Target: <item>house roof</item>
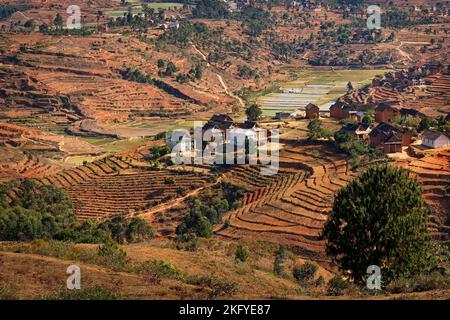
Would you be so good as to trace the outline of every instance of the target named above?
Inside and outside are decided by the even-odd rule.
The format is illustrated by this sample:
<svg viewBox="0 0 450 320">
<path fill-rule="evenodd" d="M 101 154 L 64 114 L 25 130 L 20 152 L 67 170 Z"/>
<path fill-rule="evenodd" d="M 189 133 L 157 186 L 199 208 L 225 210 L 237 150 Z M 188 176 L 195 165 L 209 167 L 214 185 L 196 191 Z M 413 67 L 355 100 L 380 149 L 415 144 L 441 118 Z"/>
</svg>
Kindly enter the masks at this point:
<svg viewBox="0 0 450 320">
<path fill-rule="evenodd" d="M 376 111 L 382 112 L 386 110 L 389 110 L 398 111 L 390 105 L 386 103 L 381 103 L 376 109 Z"/>
<path fill-rule="evenodd" d="M 414 109 L 402 108 L 401 110 L 400 108 L 400 114 L 403 116 L 422 117 L 426 117 L 424 116 L 426 115 Z"/>
<path fill-rule="evenodd" d="M 378 126 L 373 129 L 369 135 L 373 137 L 378 135 L 379 134 L 383 134 L 386 136 L 391 136 L 389 135 L 393 132 L 397 132 L 398 130 L 398 129 L 391 125 L 387 123 L 381 122 Z"/>
<path fill-rule="evenodd" d="M 209 121 L 214 122 L 224 122 L 229 121 L 233 122 L 233 119 L 229 116 L 225 114 L 214 114 Z"/>
<path fill-rule="evenodd" d="M 317 105 L 310 103 L 305 107 L 305 110 L 314 109 L 319 109 L 319 107 Z"/>
<path fill-rule="evenodd" d="M 288 118 L 292 115 L 290 113 L 286 112 L 276 112 L 275 117 L 278 118 Z"/>
<path fill-rule="evenodd" d="M 346 106 L 342 108 L 342 111 L 349 112 L 355 111 L 356 114 L 356 108 L 354 106 L 348 105 L 350 106 Z"/>
<path fill-rule="evenodd" d="M 214 129 L 226 130 L 231 128 L 235 126 L 235 123 L 232 121 L 225 121 L 221 122 L 209 121 L 203 127 L 203 131 L 216 128 Z"/>
<path fill-rule="evenodd" d="M 392 132 L 389 136 L 385 141 L 384 143 L 387 144 L 399 144 L 403 143 L 403 133 L 399 132 Z"/>
<path fill-rule="evenodd" d="M 423 134 L 422 138 L 434 141 L 441 137 L 442 136 L 446 137 L 448 140 L 448 137 L 443 133 L 438 131 L 430 130 L 426 130 Z"/>
<path fill-rule="evenodd" d="M 257 122 L 251 121 L 246 121 L 242 124 L 240 124 L 236 125 L 240 128 L 245 129 L 253 129 L 257 127 L 258 127 L 258 126 Z"/>
<path fill-rule="evenodd" d="M 344 105 L 344 103 L 340 101 L 336 101 L 330 108 L 330 109 L 333 108 L 342 108 Z"/>
<path fill-rule="evenodd" d="M 363 131 L 367 131 L 370 127 L 370 125 L 369 124 L 358 123 L 354 124 L 348 124 L 340 129 L 343 132 L 355 132 L 358 130 Z"/>
</svg>

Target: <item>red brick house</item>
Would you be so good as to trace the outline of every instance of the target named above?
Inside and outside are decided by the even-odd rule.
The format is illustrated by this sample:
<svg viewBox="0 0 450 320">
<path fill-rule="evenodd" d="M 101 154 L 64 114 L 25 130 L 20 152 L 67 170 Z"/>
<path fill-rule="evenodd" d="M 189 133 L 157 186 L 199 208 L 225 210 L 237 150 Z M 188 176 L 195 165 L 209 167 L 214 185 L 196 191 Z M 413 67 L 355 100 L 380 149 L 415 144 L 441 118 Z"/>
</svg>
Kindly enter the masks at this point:
<svg viewBox="0 0 450 320">
<path fill-rule="evenodd" d="M 385 122 L 388 123 L 393 122 L 394 118 L 398 115 L 398 111 L 390 105 L 385 103 L 381 103 L 375 110 L 375 121 L 379 123 Z"/>
<path fill-rule="evenodd" d="M 387 123 L 381 123 L 369 133 L 370 145 L 375 148 L 382 148 L 385 153 L 391 153 L 402 152 L 402 147 L 410 146 L 412 136 L 411 132 L 407 130 L 403 130 L 396 128 L 391 125 Z"/>
<path fill-rule="evenodd" d="M 308 119 L 317 119 L 319 118 L 319 114 L 320 110 L 319 107 L 311 103 L 310 103 L 305 107 L 306 117 Z"/>
<path fill-rule="evenodd" d="M 337 100 L 330 108 L 330 117 L 337 119 L 344 119 L 344 116 L 342 112 L 342 109 L 344 105 L 342 102 L 338 101 Z"/>
</svg>

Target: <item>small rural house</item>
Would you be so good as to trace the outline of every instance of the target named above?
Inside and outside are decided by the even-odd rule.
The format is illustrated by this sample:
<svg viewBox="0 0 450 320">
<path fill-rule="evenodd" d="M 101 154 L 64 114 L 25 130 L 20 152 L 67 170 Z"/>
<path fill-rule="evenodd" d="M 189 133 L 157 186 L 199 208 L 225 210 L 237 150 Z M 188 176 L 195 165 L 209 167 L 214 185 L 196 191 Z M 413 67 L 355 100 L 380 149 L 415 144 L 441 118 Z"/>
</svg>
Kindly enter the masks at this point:
<svg viewBox="0 0 450 320">
<path fill-rule="evenodd" d="M 382 148 L 385 153 L 393 153 L 402 152 L 402 147 L 410 146 L 412 136 L 411 132 L 407 130 L 401 130 L 387 123 L 381 123 L 369 133 L 370 145 L 375 148 Z"/>
<path fill-rule="evenodd" d="M 398 111 L 390 105 L 385 103 L 381 103 L 375 110 L 375 121 L 378 123 L 383 123 L 381 122 L 389 123 L 393 122 L 394 118 L 398 115 Z"/>
<path fill-rule="evenodd" d="M 431 130 L 427 130 L 423 133 L 422 138 L 422 145 L 431 148 L 439 148 L 448 147 L 449 145 L 449 139 L 445 134 L 438 131 Z"/>
<path fill-rule="evenodd" d="M 309 119 L 317 119 L 320 117 L 319 114 L 320 110 L 319 107 L 314 104 L 310 103 L 305 107 L 306 118 Z"/>
<path fill-rule="evenodd" d="M 368 124 L 359 123 L 355 124 L 348 124 L 340 129 L 340 132 L 343 133 L 348 134 L 356 138 L 361 140 L 365 140 L 369 139 L 369 135 L 372 130 L 372 127 Z"/>
<path fill-rule="evenodd" d="M 287 112 L 277 112 L 275 115 L 275 119 L 280 120 L 289 119 L 291 116 L 291 114 Z"/>
</svg>

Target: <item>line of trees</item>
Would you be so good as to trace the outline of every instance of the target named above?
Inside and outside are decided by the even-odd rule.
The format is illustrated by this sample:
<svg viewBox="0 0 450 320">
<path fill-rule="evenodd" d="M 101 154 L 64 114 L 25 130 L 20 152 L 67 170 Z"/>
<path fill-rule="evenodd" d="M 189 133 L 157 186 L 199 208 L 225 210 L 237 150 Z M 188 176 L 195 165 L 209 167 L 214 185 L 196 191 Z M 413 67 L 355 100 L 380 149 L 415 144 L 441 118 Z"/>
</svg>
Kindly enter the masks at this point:
<svg viewBox="0 0 450 320">
<path fill-rule="evenodd" d="M 155 232 L 147 222 L 137 217 L 127 218 L 119 215 L 105 222 L 90 221 L 78 222 L 74 210 L 76 206 L 70 199 L 64 191 L 52 186 L 38 185 L 35 180 L 26 179 L 19 181 L 13 181 L 7 184 L 0 185 L 0 241 L 27 241 L 37 239 L 49 239 L 89 243 L 97 243 L 113 239 L 119 243 L 130 242 L 138 242 L 153 236 Z M 11 197 L 13 189 L 15 196 Z"/>
</svg>

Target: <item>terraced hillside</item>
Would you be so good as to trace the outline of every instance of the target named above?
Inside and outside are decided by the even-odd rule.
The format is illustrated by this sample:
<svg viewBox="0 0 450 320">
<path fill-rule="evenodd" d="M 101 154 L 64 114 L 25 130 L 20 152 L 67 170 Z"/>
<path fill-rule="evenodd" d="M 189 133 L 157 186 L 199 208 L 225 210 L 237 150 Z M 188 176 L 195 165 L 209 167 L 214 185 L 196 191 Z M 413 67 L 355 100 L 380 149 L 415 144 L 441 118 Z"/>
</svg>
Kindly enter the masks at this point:
<svg viewBox="0 0 450 320">
<path fill-rule="evenodd" d="M 435 238 L 445 243 L 450 243 L 450 192 L 450 149 L 445 149 L 424 158 L 411 161 L 407 164 L 403 164 L 403 166 L 409 168 L 417 177 L 422 186 L 424 194 L 424 199 L 431 205 L 433 212 L 430 218 L 430 230 Z"/>
<path fill-rule="evenodd" d="M 435 75 L 422 78 L 428 84 L 415 87 L 411 86 L 404 90 L 400 90 L 394 87 L 388 85 L 382 86 L 370 87 L 365 90 L 356 90 L 346 95 L 343 99 L 348 102 L 358 105 L 376 105 L 380 103 L 391 103 L 398 108 L 411 108 L 419 111 L 430 117 L 446 116 L 450 111 L 450 75 L 440 73 Z"/>
<path fill-rule="evenodd" d="M 41 183 L 65 189 L 77 206 L 76 211 L 77 217 L 81 220 L 89 219 L 102 220 L 118 214 L 133 215 L 148 213 L 146 219 L 151 219 L 151 213 L 162 211 L 167 207 L 174 205 L 182 198 L 205 185 L 207 176 L 194 173 L 163 170 L 156 170 L 148 171 L 133 167 L 129 158 L 108 157 L 40 179 Z"/>
<path fill-rule="evenodd" d="M 157 62 L 159 58 L 168 61 L 175 61 L 178 67 L 187 73 L 193 65 L 175 53 L 157 52 L 154 47 L 134 37 L 127 37 L 116 34 L 84 36 L 60 37 L 35 33 L 31 35 L 11 35 L 3 34 L 0 46 L 0 58 L 3 64 L 2 68 L 16 70 L 17 75 L 8 74 L 7 78 L 15 77 L 33 80 L 32 85 L 41 87 L 50 98 L 65 96 L 81 117 L 102 121 L 127 120 L 129 116 L 179 117 L 188 115 L 196 111 L 204 111 L 207 104 L 214 100 L 218 104 L 233 103 L 232 99 L 225 94 L 215 74 L 205 71 L 205 80 L 191 85 L 179 83 L 174 77 L 160 77 Z M 124 80 L 122 72 L 128 68 L 135 69 L 145 75 L 159 80 L 153 83 L 141 83 Z M 18 99 L 15 109 L 22 108 L 30 112 L 38 106 Z M 0 90 L 2 84 L 0 72 Z M 204 89 L 212 85 L 211 90 Z M 160 34 L 160 29 L 153 31 Z M 19 84 L 25 81 L 18 79 Z M 24 86 L 21 91 L 27 91 Z"/>
<path fill-rule="evenodd" d="M 0 115 L 5 118 L 9 118 L 12 123 L 21 124 L 27 124 L 27 126 L 38 128 L 45 127 L 53 131 L 60 131 L 69 124 L 80 119 L 80 116 L 75 106 L 71 104 L 67 96 L 61 95 L 51 91 L 41 82 L 33 76 L 25 73 L 22 68 L 1 64 L 0 67 Z M 0 62 L 5 62 L 4 57 L 0 57 Z"/>
<path fill-rule="evenodd" d="M 345 157 L 337 155 L 325 145 L 310 145 L 290 148 L 283 151 L 280 158 L 281 173 L 278 178 L 265 187 L 259 187 L 256 183 L 253 190 L 246 193 L 244 207 L 230 214 L 225 225 L 216 229 L 216 234 L 221 237 L 234 239 L 247 238 L 260 239 L 283 244 L 294 248 L 300 252 L 322 258 L 324 254 L 324 242 L 318 239 L 324 223 L 327 219 L 327 212 L 331 209 L 334 192 L 349 182 L 356 173 L 351 172 Z M 248 168 L 234 171 L 233 176 L 246 181 L 259 180 L 259 172 Z"/>
</svg>

